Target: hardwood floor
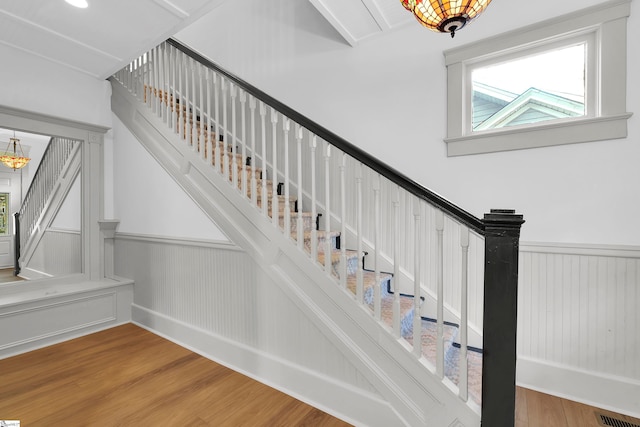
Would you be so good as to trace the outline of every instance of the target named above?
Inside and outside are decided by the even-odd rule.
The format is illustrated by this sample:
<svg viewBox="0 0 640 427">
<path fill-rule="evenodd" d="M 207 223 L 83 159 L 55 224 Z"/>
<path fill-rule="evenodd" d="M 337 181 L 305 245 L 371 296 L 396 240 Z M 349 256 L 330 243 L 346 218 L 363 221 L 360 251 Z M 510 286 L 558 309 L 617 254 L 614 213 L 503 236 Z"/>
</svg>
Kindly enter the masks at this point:
<svg viewBox="0 0 640 427">
<path fill-rule="evenodd" d="M 132 324 L 128 324 L 0 361 L 0 419 L 15 419 L 30 427 L 58 425 L 77 426 L 151 426 L 348 426 L 344 422 L 280 392 L 224 367 Z M 516 427 L 599 427 L 593 407 L 521 388 L 517 390 Z M 626 421 L 640 425 L 640 420 L 622 417 Z"/>
<path fill-rule="evenodd" d="M 516 396 L 516 427 L 601 427 L 598 421 L 597 413 L 617 418 L 632 424 L 640 425 L 640 420 L 599 409 L 576 402 L 552 396 L 523 388 L 518 388 Z M 616 424 L 621 426 L 625 424 Z"/>
<path fill-rule="evenodd" d="M 13 275 L 14 269 L 12 268 L 2 268 L 4 269 L 0 269 L 0 283 L 5 283 L 24 280 L 23 278 L 17 277 Z"/>
<path fill-rule="evenodd" d="M 153 425 L 172 426 L 344 426 L 349 425 L 291 397 L 222 366 L 136 326 L 129 324 L 0 361 L 0 419 L 19 419 L 23 426 L 149 426 Z"/>
</svg>

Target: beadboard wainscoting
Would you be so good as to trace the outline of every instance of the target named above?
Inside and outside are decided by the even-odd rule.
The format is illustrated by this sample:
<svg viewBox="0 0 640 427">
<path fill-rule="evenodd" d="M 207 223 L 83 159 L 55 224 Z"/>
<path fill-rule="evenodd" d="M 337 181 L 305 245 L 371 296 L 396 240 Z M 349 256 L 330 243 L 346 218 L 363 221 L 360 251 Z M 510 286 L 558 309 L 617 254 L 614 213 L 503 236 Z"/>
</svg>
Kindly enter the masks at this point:
<svg viewBox="0 0 640 427">
<path fill-rule="evenodd" d="M 78 230 L 70 230 L 50 228 L 44 234 L 27 265 L 22 268 L 21 276 L 31 279 L 72 274 L 78 273 L 82 272 L 82 243 L 81 232 Z"/>
<path fill-rule="evenodd" d="M 640 272 L 640 248 L 584 245 L 534 244 L 522 243 L 520 250 L 518 332 L 518 383 L 522 386 L 627 414 L 636 417 L 640 416 Z"/>
<path fill-rule="evenodd" d="M 251 257 L 229 242 L 211 242 L 122 233 L 115 233 L 115 269 L 117 275 L 135 280 L 135 291 L 132 318 L 135 323 L 238 371 L 357 425 L 404 425 L 390 406 L 360 372 L 266 274 L 262 273 Z"/>
</svg>

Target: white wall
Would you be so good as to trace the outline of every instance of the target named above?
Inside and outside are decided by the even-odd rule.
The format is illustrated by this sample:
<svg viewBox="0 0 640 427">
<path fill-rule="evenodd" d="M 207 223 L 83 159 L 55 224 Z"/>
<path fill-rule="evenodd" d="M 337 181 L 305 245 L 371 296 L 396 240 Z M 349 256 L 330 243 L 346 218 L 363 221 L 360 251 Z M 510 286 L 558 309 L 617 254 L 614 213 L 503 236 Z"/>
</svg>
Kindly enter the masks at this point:
<svg viewBox="0 0 640 427">
<path fill-rule="evenodd" d="M 227 237 L 220 230 L 152 157 L 117 117 L 113 116 L 113 129 L 115 184 L 114 217 L 120 220 L 118 231 L 124 233 L 134 233 L 158 236 L 190 238 L 219 241 L 228 241 Z"/>
<path fill-rule="evenodd" d="M 524 241 L 640 245 L 640 228 L 632 226 L 640 206 L 640 198 L 636 197 L 640 171 L 636 164 L 640 151 L 637 141 L 640 124 L 636 115 L 629 120 L 629 135 L 627 139 L 454 158 L 447 158 L 444 141 L 446 118 L 446 75 L 442 50 L 598 3 L 573 0 L 561 3 L 545 0 L 536 3 L 536 8 L 523 14 L 519 2 L 503 2 L 489 7 L 485 14 L 453 39 L 429 31 L 414 23 L 385 36 L 366 41 L 354 48 L 347 46 L 309 3 L 292 0 L 278 0 L 268 3 L 252 0 L 242 3 L 228 2 L 178 34 L 179 39 L 227 69 L 391 165 L 413 179 L 479 216 L 493 208 L 515 208 L 526 216 L 522 236 Z M 640 6 L 634 1 L 629 21 L 628 76 L 640 73 Z M 628 79 L 628 112 L 640 111 L 640 89 L 636 79 Z"/>
<path fill-rule="evenodd" d="M 0 44 L 0 57 L 5 58 L 7 66 L 0 68 L 0 81 L 5 82 L 0 93 L 0 104 L 23 110 L 101 126 L 111 127 L 110 97 L 111 87 L 108 81 L 100 80 L 88 75 L 24 52 L 15 48 Z M 113 193 L 111 184 L 113 175 L 111 163 L 105 162 L 105 212 L 107 218 L 112 218 Z M 108 134 L 105 138 L 105 150 L 107 160 L 112 150 Z M 30 174 L 35 174 L 37 163 L 31 167 Z M 31 129 L 21 129 L 27 132 Z"/>
<path fill-rule="evenodd" d="M 82 210 L 81 179 L 80 173 L 76 178 L 57 214 L 52 223 L 51 228 L 72 231 L 81 231 L 82 220 L 81 217 Z"/>
<path fill-rule="evenodd" d="M 109 99 L 110 95 L 110 87 L 109 83 L 29 54 L 8 46 L 0 44 L 0 57 L 4 58 L 5 66 L 0 68 L 0 81 L 4 82 L 3 89 L 0 93 L 0 104 L 15 108 L 102 126 L 110 126 L 111 120 Z"/>
</svg>

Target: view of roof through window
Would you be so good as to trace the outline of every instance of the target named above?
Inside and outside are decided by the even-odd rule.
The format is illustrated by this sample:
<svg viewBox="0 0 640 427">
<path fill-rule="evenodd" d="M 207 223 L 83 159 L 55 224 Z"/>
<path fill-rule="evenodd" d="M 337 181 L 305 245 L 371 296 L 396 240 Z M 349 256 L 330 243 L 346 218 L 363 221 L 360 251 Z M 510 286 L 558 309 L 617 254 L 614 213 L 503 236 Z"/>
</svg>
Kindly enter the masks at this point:
<svg viewBox="0 0 640 427">
<path fill-rule="evenodd" d="M 474 69 L 472 73 L 473 88 L 472 111 L 472 127 L 474 131 L 499 128 L 565 118 L 584 116 L 586 112 L 585 107 L 585 59 L 586 43 L 545 52 L 539 54 Z"/>
</svg>

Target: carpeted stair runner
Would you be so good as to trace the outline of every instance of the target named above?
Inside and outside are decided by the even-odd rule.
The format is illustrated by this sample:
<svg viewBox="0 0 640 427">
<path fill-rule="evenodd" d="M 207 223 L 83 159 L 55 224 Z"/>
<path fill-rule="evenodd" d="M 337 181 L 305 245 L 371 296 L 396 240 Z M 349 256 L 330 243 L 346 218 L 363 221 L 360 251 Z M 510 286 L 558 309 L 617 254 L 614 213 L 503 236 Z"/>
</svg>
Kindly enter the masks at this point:
<svg viewBox="0 0 640 427">
<path fill-rule="evenodd" d="M 219 163 L 229 174 L 229 183 L 233 184 L 235 168 L 238 189 L 246 189 L 248 199 L 252 199 L 252 173 L 256 179 L 256 199 L 260 210 L 263 205 L 262 187 L 263 171 L 259 168 L 253 167 L 251 158 L 245 159 L 240 152 L 232 152 L 232 148 L 229 144 L 225 145 L 221 138 L 216 138 L 215 132 L 211 130 L 200 135 L 201 123 L 198 116 L 196 123 L 194 136 L 192 119 L 183 116 L 177 123 L 186 142 L 200 152 L 201 141 L 217 141 L 215 161 L 211 153 L 204 152 L 205 159 L 211 159 L 212 165 L 218 168 Z M 330 239 L 332 275 L 339 279 L 341 270 L 340 232 L 317 230 L 317 218 L 313 218 L 312 213 L 302 211 L 304 248 L 311 254 L 312 230 L 316 228 L 317 262 L 321 265 L 325 265 L 326 255 L 326 238 Z M 381 273 L 378 280 L 374 272 L 364 270 L 363 275 L 363 298 L 373 315 L 375 287 L 379 285 L 381 293 L 381 318 L 386 325 L 392 328 L 394 295 L 392 291 L 392 274 Z M 445 321 L 443 328 L 445 376 L 457 385 L 459 381 L 460 346 L 457 342 L 459 326 Z M 469 348 L 467 353 L 469 398 L 481 405 L 482 366 L 482 355 L 481 350 Z M 436 364 L 437 342 L 437 324 L 435 320 L 422 317 L 421 343 L 422 355 L 434 365 Z M 400 294 L 400 313 L 401 335 L 411 346 L 414 342 L 413 324 L 414 312 L 414 296 Z M 355 297 L 357 290 L 357 268 L 362 259 L 356 251 L 347 249 L 347 288 Z M 298 205 L 295 197 L 289 197 L 290 236 L 295 241 L 298 237 Z M 284 229 L 285 219 L 286 197 L 280 194 L 280 186 L 277 186 L 278 222 L 280 228 Z M 266 208 L 269 217 L 273 218 L 273 182 L 267 179 L 266 184 L 267 195 Z M 161 104 L 168 101 L 167 95 L 153 88 L 153 94 L 161 98 Z M 172 95 L 170 101 L 171 107 L 175 108 Z M 145 89 L 145 103 L 147 91 Z M 182 112 L 186 110 L 183 105 Z"/>
</svg>

